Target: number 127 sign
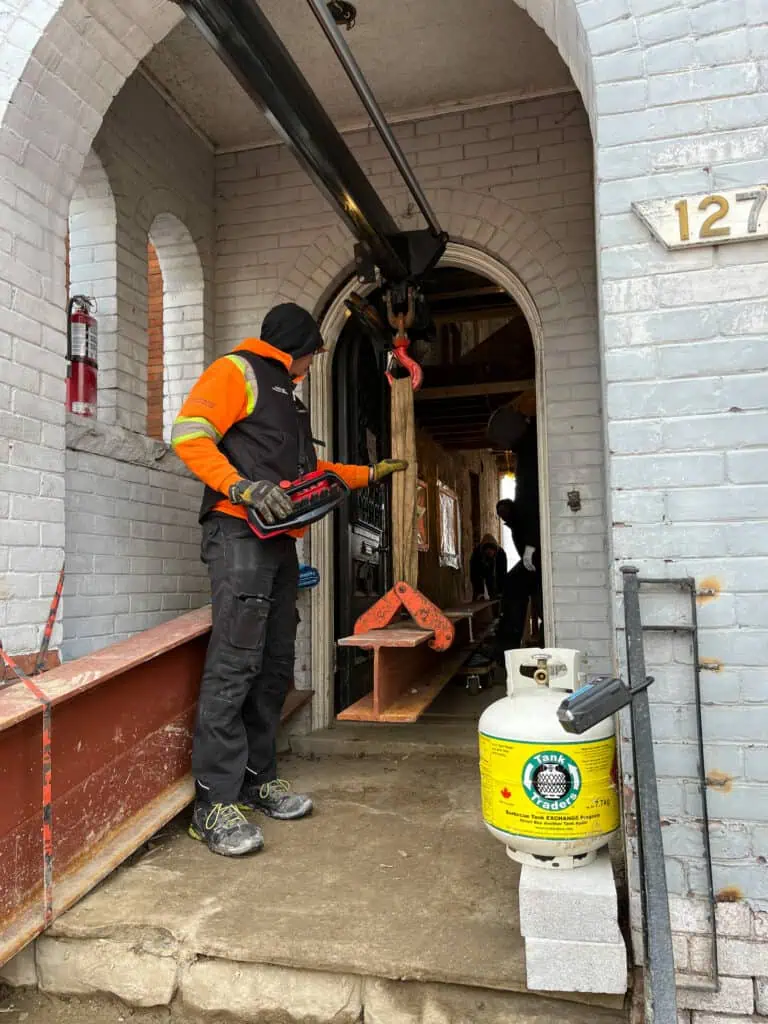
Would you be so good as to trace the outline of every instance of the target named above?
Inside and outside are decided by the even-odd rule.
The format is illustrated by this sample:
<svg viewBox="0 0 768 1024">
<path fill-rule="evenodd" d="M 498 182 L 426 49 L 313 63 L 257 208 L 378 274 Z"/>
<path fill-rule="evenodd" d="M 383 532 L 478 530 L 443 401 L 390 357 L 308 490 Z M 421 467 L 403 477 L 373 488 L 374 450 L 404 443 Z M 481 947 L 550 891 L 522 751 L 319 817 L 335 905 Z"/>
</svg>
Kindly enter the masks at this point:
<svg viewBox="0 0 768 1024">
<path fill-rule="evenodd" d="M 742 189 L 728 190 L 679 198 L 648 200 L 631 204 L 633 209 L 660 243 L 669 250 L 768 238 L 768 186 L 762 185 Z"/>
</svg>

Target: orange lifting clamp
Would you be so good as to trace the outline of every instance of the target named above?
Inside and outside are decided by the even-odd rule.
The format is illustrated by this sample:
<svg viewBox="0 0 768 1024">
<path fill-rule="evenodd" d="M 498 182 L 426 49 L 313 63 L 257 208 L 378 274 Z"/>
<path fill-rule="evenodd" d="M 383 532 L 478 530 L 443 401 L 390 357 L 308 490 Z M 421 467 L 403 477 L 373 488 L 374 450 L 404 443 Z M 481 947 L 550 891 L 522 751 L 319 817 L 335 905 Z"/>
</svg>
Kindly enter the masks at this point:
<svg viewBox="0 0 768 1024">
<path fill-rule="evenodd" d="M 422 594 L 405 582 L 399 582 L 356 620 L 353 633 L 357 635 L 389 626 L 404 607 L 420 628 L 434 632 L 434 636 L 428 645 L 437 652 L 446 651 L 452 645 L 455 635 L 455 628 L 453 624 L 441 610 Z"/>
</svg>

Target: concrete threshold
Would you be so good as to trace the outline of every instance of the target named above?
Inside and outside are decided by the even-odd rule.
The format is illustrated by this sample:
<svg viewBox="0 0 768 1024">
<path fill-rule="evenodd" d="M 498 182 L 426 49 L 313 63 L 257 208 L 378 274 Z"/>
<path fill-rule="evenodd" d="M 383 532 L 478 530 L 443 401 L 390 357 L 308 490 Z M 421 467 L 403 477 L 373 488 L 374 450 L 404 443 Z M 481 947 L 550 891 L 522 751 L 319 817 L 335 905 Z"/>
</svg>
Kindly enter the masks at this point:
<svg viewBox="0 0 768 1024">
<path fill-rule="evenodd" d="M 316 814 L 301 822 L 263 820 L 266 850 L 246 860 L 219 858 L 186 835 L 186 815 L 174 822 L 134 861 L 119 870 L 57 922 L 36 947 L 36 973 L 41 990 L 59 995 L 110 994 L 134 1006 L 181 1005 L 187 1013 L 255 1022 L 368 1022 L 410 1024 L 435 1019 L 428 1007 L 445 1006 L 445 1022 L 483 1021 L 494 1024 L 625 1022 L 623 999 L 607 996 L 541 996 L 526 990 L 523 940 L 519 932 L 518 871 L 481 823 L 477 764 L 475 758 L 435 756 L 423 750 L 406 756 L 290 758 L 281 765 L 284 775 L 316 799 Z"/>
</svg>

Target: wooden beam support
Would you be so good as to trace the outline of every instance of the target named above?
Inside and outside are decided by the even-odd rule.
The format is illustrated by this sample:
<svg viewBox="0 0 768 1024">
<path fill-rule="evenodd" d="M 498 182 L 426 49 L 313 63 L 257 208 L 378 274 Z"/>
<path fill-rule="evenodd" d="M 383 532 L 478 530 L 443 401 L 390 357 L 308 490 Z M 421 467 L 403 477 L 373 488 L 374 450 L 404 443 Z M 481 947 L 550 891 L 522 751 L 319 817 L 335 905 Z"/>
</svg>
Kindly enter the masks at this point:
<svg viewBox="0 0 768 1024">
<path fill-rule="evenodd" d="M 416 392 L 414 397 L 417 403 L 442 399 L 455 398 L 481 397 L 489 395 L 523 392 L 535 388 L 535 379 L 525 379 L 527 380 L 497 381 L 480 384 L 458 385 L 429 388 L 424 388 Z"/>
<path fill-rule="evenodd" d="M 433 320 L 437 328 L 447 324 L 484 321 L 502 319 L 512 322 L 519 319 L 525 321 L 524 315 L 517 305 L 505 305 L 489 306 L 472 310 L 463 309 L 458 307 L 454 310 L 447 309 L 433 313 Z"/>
</svg>

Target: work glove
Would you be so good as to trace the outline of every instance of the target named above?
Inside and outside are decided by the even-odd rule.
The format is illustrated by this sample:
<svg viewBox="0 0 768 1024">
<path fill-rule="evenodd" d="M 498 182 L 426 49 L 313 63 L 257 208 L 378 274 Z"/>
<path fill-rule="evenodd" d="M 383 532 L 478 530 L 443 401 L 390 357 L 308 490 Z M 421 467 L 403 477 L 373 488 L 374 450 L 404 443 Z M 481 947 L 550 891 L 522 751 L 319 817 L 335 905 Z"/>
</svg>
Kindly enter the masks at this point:
<svg viewBox="0 0 768 1024">
<path fill-rule="evenodd" d="M 395 473 L 405 471 L 408 467 L 408 462 L 405 460 L 399 460 L 385 459 L 370 467 L 370 483 L 379 482 L 384 479 Z"/>
<path fill-rule="evenodd" d="M 242 505 L 254 508 L 269 526 L 277 521 L 287 518 L 293 512 L 293 505 L 289 497 L 282 488 L 270 481 L 255 481 L 241 480 L 231 486 L 229 490 L 229 500 L 236 505 Z"/>
<path fill-rule="evenodd" d="M 536 549 L 530 545 L 525 547 L 522 561 L 525 569 L 530 572 L 535 572 L 536 568 L 533 561 L 533 557 Z"/>
</svg>

